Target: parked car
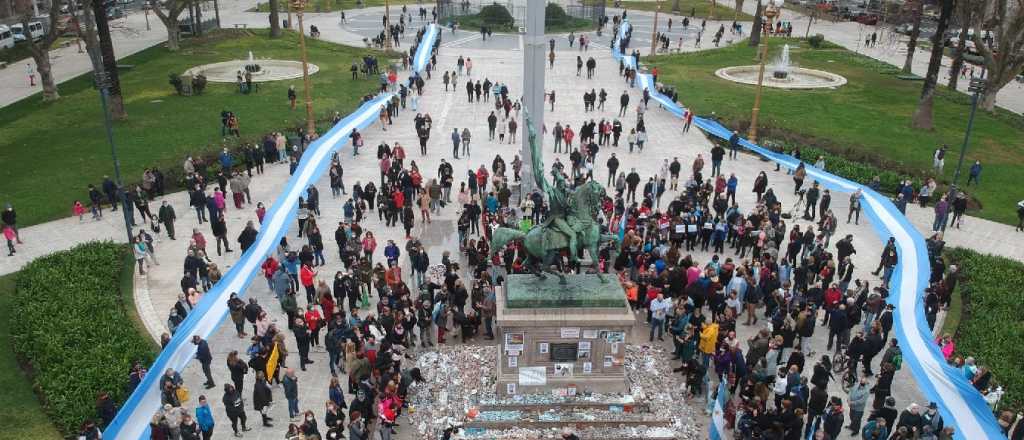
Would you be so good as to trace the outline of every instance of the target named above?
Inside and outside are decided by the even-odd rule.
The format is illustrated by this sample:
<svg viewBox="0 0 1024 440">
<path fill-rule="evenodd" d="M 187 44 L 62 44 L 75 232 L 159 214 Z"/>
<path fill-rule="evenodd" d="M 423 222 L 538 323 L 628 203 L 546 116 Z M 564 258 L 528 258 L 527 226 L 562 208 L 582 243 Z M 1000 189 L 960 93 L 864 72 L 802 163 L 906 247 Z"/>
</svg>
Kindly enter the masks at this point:
<svg viewBox="0 0 1024 440">
<path fill-rule="evenodd" d="M 45 34 L 44 28 L 42 23 L 37 21 L 27 23 L 29 24 L 28 32 L 25 31 L 22 23 L 16 23 L 11 26 L 10 30 L 12 31 L 15 42 L 23 42 L 30 38 L 34 41 L 42 38 Z"/>
<path fill-rule="evenodd" d="M 13 33 L 8 26 L 0 24 L 0 49 L 7 49 L 15 47 L 15 41 L 13 35 Z"/>
<path fill-rule="evenodd" d="M 107 15 L 108 19 L 114 19 L 121 18 L 125 16 L 123 9 L 119 7 L 108 7 L 107 10 Z"/>
<path fill-rule="evenodd" d="M 877 25 L 879 20 L 879 16 L 875 14 L 867 13 L 861 13 L 854 19 L 859 23 L 866 25 Z"/>
</svg>

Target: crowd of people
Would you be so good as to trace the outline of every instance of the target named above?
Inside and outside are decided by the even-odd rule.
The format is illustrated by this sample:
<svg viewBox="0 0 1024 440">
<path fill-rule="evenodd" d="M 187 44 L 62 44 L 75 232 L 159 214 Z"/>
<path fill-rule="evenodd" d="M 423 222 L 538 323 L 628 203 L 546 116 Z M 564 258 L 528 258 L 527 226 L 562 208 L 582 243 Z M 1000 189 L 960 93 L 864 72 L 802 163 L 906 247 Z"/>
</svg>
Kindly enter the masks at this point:
<svg viewBox="0 0 1024 440">
<path fill-rule="evenodd" d="M 556 154 L 545 172 L 559 173 L 574 187 L 593 180 L 604 150 L 608 192 L 599 214 L 606 232 L 621 235 L 621 243 L 603 247 L 594 259 L 597 270 L 617 273 L 632 308 L 649 327 L 648 342 L 670 345 L 694 404 L 714 404 L 718 382 L 726 383 L 726 423 L 742 439 L 837 439 L 844 429 L 866 440 L 950 439 L 953 434 L 933 403 L 896 408 L 893 383 L 904 356 L 892 332 L 894 308 L 886 303 L 893 270 L 899 260 L 893 240 L 885 244 L 873 279 L 853 263 L 855 236 L 841 233 L 828 190 L 813 182 L 804 190 L 801 170 L 794 172 L 794 195 L 803 211 L 784 205 L 764 171 L 746 183 L 757 196 L 752 204 L 737 199 L 741 178 L 726 165 L 738 158 L 736 139 L 702 153 L 690 164 L 665 157 L 652 175 L 621 171 L 616 152 L 627 126 L 628 153 L 644 151 L 649 93 L 646 89 L 631 115 L 629 93 L 622 91 L 618 117 L 559 122 L 550 130 Z M 298 202 L 296 238 L 284 237 L 260 267 L 275 304 L 262 304 L 251 291 L 243 298 L 234 292 L 226 302 L 237 338 L 250 341 L 247 349 L 230 351 L 223 364 L 232 380 L 222 385 L 221 408 L 213 409 L 205 393 L 189 411 L 190 393 L 179 372 L 169 369 L 160 376 L 162 408 L 152 418 L 153 439 L 210 439 L 214 431 L 213 411 L 224 411 L 237 438 L 251 429 L 247 417 L 254 410 L 265 428 L 276 427 L 269 410 L 277 394 L 287 401 L 289 423 L 278 427 L 287 438 L 391 439 L 412 386 L 425 380 L 421 370 L 410 367 L 418 352 L 437 345 L 495 339 L 496 292 L 509 274 L 528 273 L 529 258 L 522 243 L 513 242 L 500 249 L 490 248 L 489 234 L 498 226 L 526 229 L 547 221 L 547 202 L 539 191 L 515 197 L 523 161 L 516 155 L 508 164 L 500 154 L 457 173 L 454 163 L 441 159 L 437 171 L 422 169 L 399 142 L 382 139 L 375 149 L 380 178 L 344 185 L 343 159 L 335 154 L 329 169 L 330 196 L 342 203 L 341 214 L 321 213 L 318 187 L 307 187 Z M 220 254 L 233 252 L 224 218 L 227 209 L 252 210 L 252 218 L 234 240 L 242 253 L 254 243 L 267 210 L 248 195 L 249 180 L 265 163 L 288 162 L 293 172 L 304 148 L 286 148 L 282 135 L 272 132 L 260 146 L 245 146 L 241 165 L 226 150 L 213 177 L 200 162 L 189 158 L 183 165 L 198 225 L 208 221 Z M 163 345 L 223 275 L 207 251 L 205 235 L 196 226 L 189 238 L 177 300 L 169 313 Z M 470 104 L 493 99 L 494 110 L 487 109 L 488 142 L 515 143 L 517 130 L 529 135 L 518 101 L 505 83 L 467 80 L 465 88 Z M 928 240 L 933 273 L 925 302 L 930 326 L 957 283 L 957 268 L 943 266 L 941 233 Z M 444 249 L 440 261 L 432 263 L 428 246 L 412 232 L 445 211 L 457 215 L 458 249 Z M 952 338 L 945 334 L 935 342 L 979 389 L 987 393 L 992 374 L 971 359 L 955 358 Z M 207 340 L 192 338 L 208 391 L 217 386 L 211 373 L 215 360 Z M 422 157 L 444 155 L 427 147 L 433 120 L 423 111 L 412 118 Z M 174 238 L 176 214 L 164 202 L 156 218 L 133 200 L 135 209 Z M 328 251 L 320 226 L 338 219 L 334 240 L 341 269 L 327 274 Z M 320 368 L 331 372 L 330 384 L 323 391 L 306 388 L 297 369 Z M 97 401 L 99 423 L 86 422 L 82 432 L 93 432 L 109 423 L 117 409 L 107 395 Z M 453 159 L 470 158 L 470 128 L 452 130 Z M 155 262 L 152 237 L 142 229 L 135 248 L 141 274 L 144 261 Z M 423 79 L 415 74 L 403 85 L 388 77 L 387 88 L 422 95 Z M 604 111 L 607 91 L 585 93 L 583 113 Z M 405 242 L 379 242 L 367 225 L 404 231 Z M 443 73 L 445 92 L 463 72 L 470 77 L 471 60 L 460 58 L 453 71 Z M 299 408 L 300 392 L 324 395 L 322 408 Z M 563 252 L 555 262 L 561 271 L 582 271 L 573 255 Z M 150 200 L 163 189 L 157 184 L 137 190 L 137 200 Z M 146 369 L 137 364 L 130 373 L 129 391 L 140 383 Z M 310 353 L 327 352 L 327 365 L 314 365 Z M 365 140 L 357 131 L 352 136 L 354 155 Z M 812 342 L 815 332 L 827 333 L 827 343 Z M 852 203 L 846 224 L 855 213 L 859 222 L 859 204 Z M 393 112 L 406 109 L 403 93 Z M 755 335 L 743 341 L 737 334 L 746 331 Z M 619 68 L 628 83 L 633 73 Z M 842 393 L 829 385 L 840 381 Z"/>
</svg>

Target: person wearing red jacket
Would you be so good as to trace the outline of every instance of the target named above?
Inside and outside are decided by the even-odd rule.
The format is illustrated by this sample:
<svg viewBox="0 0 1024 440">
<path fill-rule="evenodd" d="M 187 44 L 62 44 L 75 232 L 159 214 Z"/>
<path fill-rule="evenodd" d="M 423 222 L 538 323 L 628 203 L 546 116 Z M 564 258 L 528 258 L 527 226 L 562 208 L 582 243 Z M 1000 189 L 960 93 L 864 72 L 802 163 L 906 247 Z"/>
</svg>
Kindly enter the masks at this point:
<svg viewBox="0 0 1024 440">
<path fill-rule="evenodd" d="M 315 294 L 314 279 L 317 273 L 309 264 L 303 264 L 300 269 L 300 282 L 305 289 L 307 298 L 307 304 L 314 304 Z"/>
<path fill-rule="evenodd" d="M 273 280 L 273 275 L 278 270 L 279 264 L 275 258 L 271 255 L 268 255 L 267 259 L 262 263 L 261 268 L 266 279 L 267 280 L 269 289 L 273 292 L 274 291 Z"/>
<path fill-rule="evenodd" d="M 824 325 L 828 324 L 829 316 L 833 310 L 842 299 L 842 294 L 839 289 L 837 284 L 833 283 L 825 292 L 823 301 L 824 303 L 825 315 L 822 324 Z"/>
<path fill-rule="evenodd" d="M 320 339 L 319 335 L 323 320 L 323 318 L 319 310 L 317 310 L 314 303 L 310 303 L 307 307 L 307 310 L 304 316 L 305 321 L 309 330 L 310 340 L 310 344 L 314 347 L 320 346 Z"/>
</svg>

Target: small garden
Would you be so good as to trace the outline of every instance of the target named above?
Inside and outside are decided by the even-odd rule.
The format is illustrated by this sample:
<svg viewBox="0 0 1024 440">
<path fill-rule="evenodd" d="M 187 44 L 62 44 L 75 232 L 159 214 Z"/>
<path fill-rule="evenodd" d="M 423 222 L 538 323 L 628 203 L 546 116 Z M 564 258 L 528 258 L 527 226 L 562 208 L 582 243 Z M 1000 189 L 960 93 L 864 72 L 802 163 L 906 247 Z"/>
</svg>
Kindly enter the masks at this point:
<svg viewBox="0 0 1024 440">
<path fill-rule="evenodd" d="M 17 273 L 0 277 L 0 387 L 3 391 L 0 395 L 0 417 L 4 422 L 4 428 L 0 433 L 0 439 L 11 439 L 56 440 L 62 438 L 43 410 L 34 392 L 31 380 L 26 371 L 22 369 L 12 350 L 10 327 L 14 315 L 11 308 L 14 297 Z"/>
<path fill-rule="evenodd" d="M 492 31 L 501 32 L 510 32 L 515 31 L 515 20 L 507 8 L 503 5 L 495 3 L 482 7 L 479 13 L 455 16 L 445 19 L 445 24 L 457 22 L 462 29 L 473 30 L 488 26 Z M 574 17 L 568 14 L 559 4 L 549 3 L 545 8 L 545 33 L 557 33 L 595 29 L 596 25 L 592 20 Z"/>
<path fill-rule="evenodd" d="M 825 70 L 845 76 L 850 82 L 837 89 L 803 90 L 763 89 L 758 137 L 766 144 L 784 152 L 800 146 L 804 158 L 811 161 L 819 154 L 826 157 L 827 168 L 853 180 L 867 183 L 876 174 L 882 178 L 883 190 L 892 190 L 900 178 L 905 176 L 919 182 L 932 174 L 932 156 L 935 149 L 944 144 L 950 145 L 943 172 L 936 180 L 941 184 L 952 180 L 970 109 L 968 96 L 939 86 L 934 105 L 935 127 L 933 131 L 913 130 L 909 124 L 920 94 L 921 82 L 899 80 L 899 69 L 824 41 L 815 49 L 804 39 L 771 38 L 768 59 L 775 59 L 783 44 L 791 45 L 790 56 L 794 63 L 802 67 Z M 977 159 L 982 163 L 981 185 L 965 188 L 974 201 L 969 214 L 1008 224 L 1016 224 L 1015 203 L 1024 196 L 1017 188 L 1024 175 L 1024 123 L 1019 116 L 1004 110 L 992 112 L 978 111 L 960 182 L 966 183 L 968 167 Z M 724 124 L 743 133 L 747 130 L 756 87 L 729 82 L 714 75 L 721 67 L 756 64 L 756 48 L 741 43 L 718 50 L 644 58 L 647 65 L 659 67 L 659 81 L 677 88 L 680 102 L 705 117 L 713 113 Z"/>
<path fill-rule="evenodd" d="M 368 7 L 380 7 L 385 6 L 385 0 L 314 0 L 307 3 L 306 12 L 328 12 L 357 9 Z M 261 1 L 250 11 L 261 12 L 270 12 L 270 3 Z M 419 3 L 415 0 L 390 0 L 389 4 L 393 6 L 409 5 Z M 278 10 L 281 12 L 287 12 L 289 7 L 289 2 L 285 0 L 278 1 Z"/>
<path fill-rule="evenodd" d="M 682 17 L 688 17 L 702 19 L 713 17 L 718 20 L 731 20 L 752 22 L 754 17 L 727 5 L 736 3 L 730 2 L 703 0 L 666 0 L 661 2 L 643 1 L 621 1 L 621 7 L 627 10 L 656 11 L 657 5 L 661 4 L 661 13 L 667 13 L 676 14 Z M 673 10 L 678 3 L 678 11 Z"/>
<path fill-rule="evenodd" d="M 121 83 L 128 120 L 114 122 L 114 135 L 123 177 L 129 185 L 140 181 L 144 167 L 157 167 L 164 173 L 167 189 L 174 190 L 182 180 L 181 165 L 187 155 L 201 156 L 219 151 L 222 144 L 230 148 L 251 142 L 270 131 L 293 132 L 304 124 L 305 114 L 301 107 L 289 111 L 286 89 L 293 84 L 301 91 L 302 80 L 261 83 L 258 93 L 240 94 L 235 84 L 206 82 L 199 96 L 180 96 L 168 81 L 170 74 L 179 75 L 195 65 L 244 58 L 250 49 L 257 58 L 299 59 L 295 34 L 287 31 L 281 39 L 268 39 L 268 31 L 221 30 L 198 39 L 184 41 L 179 52 L 170 52 L 164 47 L 153 47 L 118 61 L 134 68 L 121 71 Z M 113 175 L 110 147 L 106 139 L 98 92 L 92 87 L 91 76 L 87 74 L 59 85 L 61 100 L 43 104 L 36 95 L 9 105 L 0 116 L 0 162 L 8 166 L 0 167 L 0 200 L 12 203 L 18 211 L 20 225 L 28 226 L 68 215 L 74 199 L 86 201 L 87 184 L 100 184 L 104 175 Z M 351 79 L 350 64 L 368 54 L 376 55 L 385 66 L 387 53 L 309 39 L 307 43 L 309 60 L 320 67 L 320 72 L 311 76 L 313 105 L 318 119 L 328 121 L 335 111 L 346 114 L 358 106 L 363 95 L 376 89 L 376 79 Z M 222 136 L 220 112 L 233 111 L 239 118 L 241 138 Z"/>
<path fill-rule="evenodd" d="M 96 418 L 95 402 L 99 391 L 109 392 L 114 401 L 120 403 L 127 397 L 127 376 L 133 363 L 151 364 L 158 350 L 154 342 L 136 320 L 130 291 L 134 261 L 125 246 L 108 242 L 92 242 L 40 258 L 25 266 L 18 274 L 11 309 L 10 329 L 13 348 L 18 360 L 30 374 L 32 387 L 37 391 L 44 410 L 58 430 L 66 436 L 75 434 L 83 421 Z"/>
<path fill-rule="evenodd" d="M 959 324 L 955 330 L 956 356 L 974 356 L 979 366 L 987 367 L 993 372 L 994 380 L 1006 390 L 999 407 L 1017 412 L 1024 408 L 1024 372 L 1020 367 L 1024 354 L 1024 346 L 1017 341 L 1024 340 L 1024 293 L 1020 290 L 1024 283 L 1024 263 L 1001 257 L 992 256 L 961 248 L 948 249 L 945 256 L 949 264 L 956 264 L 960 270 L 958 294 L 962 303 Z"/>
</svg>

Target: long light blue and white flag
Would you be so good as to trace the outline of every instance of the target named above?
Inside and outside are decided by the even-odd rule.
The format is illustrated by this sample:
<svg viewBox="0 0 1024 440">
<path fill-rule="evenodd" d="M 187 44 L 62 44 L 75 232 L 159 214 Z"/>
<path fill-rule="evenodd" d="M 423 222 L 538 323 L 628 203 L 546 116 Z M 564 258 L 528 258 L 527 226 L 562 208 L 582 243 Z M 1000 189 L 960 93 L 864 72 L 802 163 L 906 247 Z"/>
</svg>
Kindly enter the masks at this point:
<svg viewBox="0 0 1024 440">
<path fill-rule="evenodd" d="M 728 390 L 725 381 L 720 381 L 718 389 L 717 395 L 712 413 L 712 421 L 709 428 L 709 438 L 712 440 L 726 440 L 728 437 L 726 432 L 725 409 Z"/>
</svg>

